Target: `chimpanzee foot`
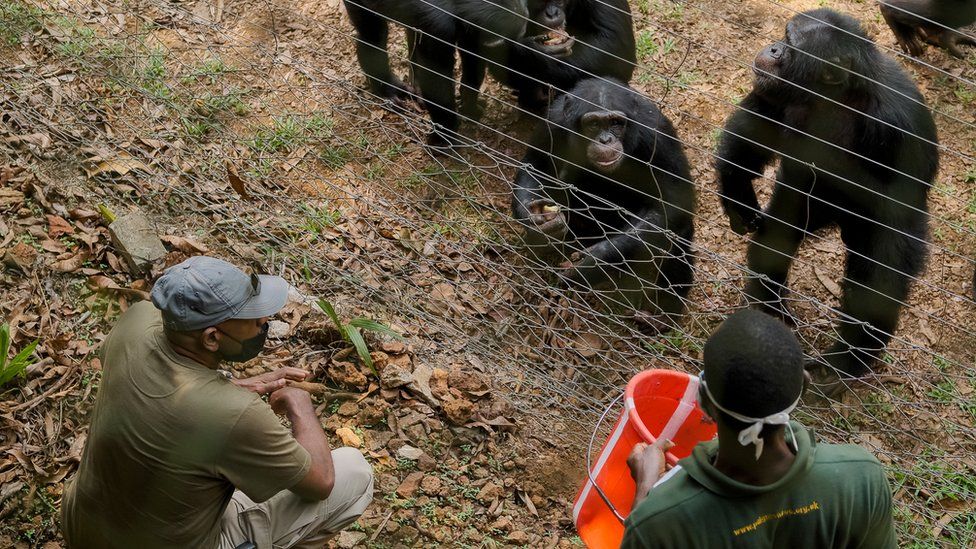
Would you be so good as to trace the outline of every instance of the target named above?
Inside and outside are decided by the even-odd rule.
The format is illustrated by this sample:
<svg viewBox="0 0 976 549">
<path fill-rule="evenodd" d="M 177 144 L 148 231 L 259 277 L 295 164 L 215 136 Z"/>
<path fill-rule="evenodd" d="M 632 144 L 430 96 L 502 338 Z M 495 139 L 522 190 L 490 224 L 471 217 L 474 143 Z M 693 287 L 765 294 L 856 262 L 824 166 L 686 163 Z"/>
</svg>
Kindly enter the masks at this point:
<svg viewBox="0 0 976 549">
<path fill-rule="evenodd" d="M 383 82 L 370 79 L 370 92 L 386 100 L 392 108 L 405 111 L 418 111 L 422 109 L 419 92 L 414 87 L 394 77 L 390 82 Z"/>
<path fill-rule="evenodd" d="M 743 299 L 742 305 L 763 312 L 780 320 L 792 328 L 797 326 L 796 318 L 793 314 L 786 302 L 779 298 L 768 300 L 759 300 L 746 295 Z"/>
<path fill-rule="evenodd" d="M 850 391 L 850 387 L 846 381 L 854 379 L 842 374 L 837 370 L 822 360 L 814 359 L 809 359 L 804 363 L 804 368 L 810 376 L 811 380 L 810 392 L 814 397 L 828 401 L 839 401 L 846 393 Z"/>
</svg>

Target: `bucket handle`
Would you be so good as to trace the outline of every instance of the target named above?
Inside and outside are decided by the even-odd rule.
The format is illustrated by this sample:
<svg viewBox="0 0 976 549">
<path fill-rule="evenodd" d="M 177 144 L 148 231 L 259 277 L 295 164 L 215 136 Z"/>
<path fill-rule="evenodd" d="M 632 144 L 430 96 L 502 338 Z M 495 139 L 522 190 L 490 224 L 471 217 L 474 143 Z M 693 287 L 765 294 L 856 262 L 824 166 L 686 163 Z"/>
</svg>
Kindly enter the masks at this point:
<svg viewBox="0 0 976 549">
<path fill-rule="evenodd" d="M 591 485 L 597 493 L 621 524 L 624 524 L 626 517 L 622 516 L 610 501 L 608 497 L 599 486 L 592 474 L 592 451 L 596 436 L 606 417 L 617 402 L 621 400 L 624 394 L 622 393 L 611 401 L 600 417 L 591 435 L 586 454 L 586 466 L 587 476 Z"/>
</svg>

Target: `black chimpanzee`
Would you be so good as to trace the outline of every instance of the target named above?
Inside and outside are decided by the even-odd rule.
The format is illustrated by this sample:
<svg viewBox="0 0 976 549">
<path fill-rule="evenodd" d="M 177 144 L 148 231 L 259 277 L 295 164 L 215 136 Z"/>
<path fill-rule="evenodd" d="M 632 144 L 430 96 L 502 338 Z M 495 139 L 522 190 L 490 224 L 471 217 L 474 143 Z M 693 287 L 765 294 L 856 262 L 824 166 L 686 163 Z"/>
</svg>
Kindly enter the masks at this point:
<svg viewBox="0 0 976 549">
<path fill-rule="evenodd" d="M 487 47 L 496 46 L 508 39 L 518 40 L 525 35 L 529 14 L 527 0 L 343 0 L 357 35 L 357 57 L 373 93 L 399 103 L 412 99 L 416 92 L 392 73 L 387 48 L 390 21 L 406 26 L 409 53 L 415 81 L 436 129 L 427 139 L 430 144 L 441 145 L 451 141 L 458 127 L 454 74 L 456 45 L 461 52 L 462 84 L 475 89 L 473 97 L 468 93 L 463 96 L 469 112 L 477 110 L 477 90 L 483 81 L 485 66 L 478 59 L 479 51 Z"/>
<path fill-rule="evenodd" d="M 798 14 L 787 25 L 784 40 L 767 47 L 755 58 L 755 87 L 728 121 L 720 140 L 717 167 L 722 203 L 732 228 L 739 234 L 756 231 L 748 250 L 748 266 L 752 274 L 745 291 L 750 302 L 788 319 L 790 314 L 781 300 L 793 256 L 806 234 L 836 223 L 848 251 L 841 311 L 840 339 L 822 356 L 826 363 L 845 375 L 863 376 L 890 339 L 912 279 L 923 270 L 927 249 L 927 195 L 938 166 L 937 136 L 933 118 L 915 84 L 893 59 L 881 54 L 854 19 L 825 8 Z M 777 157 L 781 161 L 772 198 L 765 211 L 761 210 L 751 182 Z M 814 369 L 831 393 L 842 387 L 833 369 Z"/>
<path fill-rule="evenodd" d="M 953 56 L 961 58 L 966 57 L 959 46 L 964 45 L 976 46 L 976 40 L 963 34 L 956 30 L 976 21 L 976 0 L 881 0 L 879 4 L 882 15 L 894 34 L 900 46 L 912 56 L 922 55 L 926 42 L 945 49 Z"/>
<path fill-rule="evenodd" d="M 529 4 L 530 22 L 524 38 L 516 41 L 506 40 L 496 47 L 486 49 L 491 74 L 502 83 L 516 90 L 521 107 L 539 111 L 549 103 L 551 85 L 557 94 L 567 91 L 580 80 L 589 76 L 610 77 L 629 83 L 634 70 L 636 59 L 633 23 L 627 0 L 531 0 Z"/>
<path fill-rule="evenodd" d="M 539 124 L 513 185 L 513 216 L 526 226 L 526 243 L 544 256 L 564 258 L 562 275 L 569 281 L 600 289 L 608 287 L 618 290 L 627 307 L 641 312 L 637 316 L 658 330 L 672 324 L 684 309 L 684 301 L 693 280 L 691 247 L 695 193 L 686 158 L 671 123 L 653 102 L 615 80 L 585 79 L 552 103 L 547 120 Z"/>
</svg>

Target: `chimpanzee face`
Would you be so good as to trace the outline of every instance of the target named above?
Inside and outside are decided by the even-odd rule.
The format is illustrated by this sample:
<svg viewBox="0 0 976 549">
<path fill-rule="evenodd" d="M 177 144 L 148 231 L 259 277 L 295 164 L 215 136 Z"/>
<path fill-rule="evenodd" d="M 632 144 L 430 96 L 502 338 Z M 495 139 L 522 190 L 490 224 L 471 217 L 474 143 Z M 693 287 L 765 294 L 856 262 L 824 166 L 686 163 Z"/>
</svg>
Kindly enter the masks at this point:
<svg viewBox="0 0 976 549">
<path fill-rule="evenodd" d="M 624 112 L 616 111 L 594 111 L 583 114 L 580 118 L 580 124 L 579 133 L 583 135 L 586 147 L 586 155 L 590 164 L 599 171 L 606 174 L 612 173 L 622 164 L 624 157 L 624 150 L 623 141 L 627 126 L 627 118 Z"/>
<path fill-rule="evenodd" d="M 755 85 L 758 90 L 767 91 L 802 88 L 829 95 L 843 89 L 850 76 L 851 58 L 849 54 L 849 36 L 825 23 L 805 14 L 796 15 L 787 25 L 784 39 L 765 48 L 757 56 L 754 63 Z"/>
<path fill-rule="evenodd" d="M 566 0 L 531 0 L 528 5 L 531 20 L 527 33 L 532 37 L 537 47 L 545 53 L 557 57 L 569 55 L 575 39 L 566 32 L 566 15 L 565 8 Z"/>
</svg>

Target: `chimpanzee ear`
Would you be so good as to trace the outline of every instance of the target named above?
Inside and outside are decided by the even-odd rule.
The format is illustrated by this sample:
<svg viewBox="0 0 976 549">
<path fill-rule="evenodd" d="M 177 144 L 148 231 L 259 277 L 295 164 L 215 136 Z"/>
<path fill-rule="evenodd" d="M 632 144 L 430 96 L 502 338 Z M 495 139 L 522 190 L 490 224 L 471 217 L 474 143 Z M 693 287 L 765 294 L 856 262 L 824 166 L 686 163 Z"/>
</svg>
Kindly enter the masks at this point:
<svg viewBox="0 0 976 549">
<path fill-rule="evenodd" d="M 846 83 L 851 74 L 851 68 L 852 64 L 850 58 L 833 57 L 822 63 L 822 67 L 820 81 L 825 84 L 834 86 Z"/>
</svg>

